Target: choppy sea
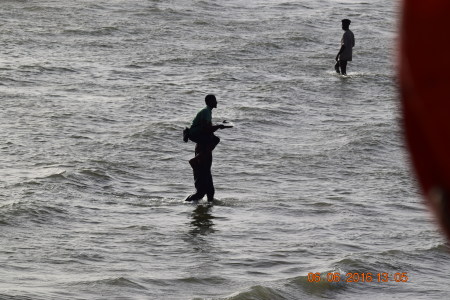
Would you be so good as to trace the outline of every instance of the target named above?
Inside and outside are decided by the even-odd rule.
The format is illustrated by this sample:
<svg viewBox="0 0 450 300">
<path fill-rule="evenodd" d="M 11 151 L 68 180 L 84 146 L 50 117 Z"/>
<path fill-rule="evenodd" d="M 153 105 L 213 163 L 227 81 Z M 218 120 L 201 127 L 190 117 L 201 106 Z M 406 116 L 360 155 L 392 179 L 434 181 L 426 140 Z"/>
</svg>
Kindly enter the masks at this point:
<svg viewBox="0 0 450 300">
<path fill-rule="evenodd" d="M 296 0 L 170 0 L 1 0 L 0 9 L 0 299 L 406 299 L 447 299 L 450 250 L 420 196 L 403 142 L 396 77 L 396 45 L 400 8 L 399 2 L 387 0 Z M 194 144 L 182 142 L 182 130 L 204 106 L 204 96 L 215 93 L 219 105 L 213 112 L 214 121 L 230 120 L 236 127 L 216 133 L 222 140 L 214 152 L 213 174 L 217 195 L 213 205 L 184 203 L 185 197 L 194 191 L 192 171 L 187 161 L 193 157 Z M 351 18 L 356 41 L 353 60 L 348 67 L 348 77 L 337 76 L 333 67 L 342 34 L 340 19 Z"/>
</svg>

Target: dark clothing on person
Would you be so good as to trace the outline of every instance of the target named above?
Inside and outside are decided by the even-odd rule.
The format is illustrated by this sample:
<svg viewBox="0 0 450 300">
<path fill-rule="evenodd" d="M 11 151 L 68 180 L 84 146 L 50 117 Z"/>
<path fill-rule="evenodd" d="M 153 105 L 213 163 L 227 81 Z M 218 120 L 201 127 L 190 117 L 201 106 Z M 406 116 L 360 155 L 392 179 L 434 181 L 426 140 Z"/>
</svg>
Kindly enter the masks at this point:
<svg viewBox="0 0 450 300">
<path fill-rule="evenodd" d="M 346 75 L 347 73 L 346 74 L 347 62 L 349 61 L 344 60 L 340 60 L 338 61 L 340 69 L 342 75 Z"/>
<path fill-rule="evenodd" d="M 353 32 L 349 29 L 346 29 L 344 33 L 341 40 L 341 46 L 344 46 L 344 48 L 340 54 L 338 59 L 345 61 L 352 61 L 352 50 L 355 45 L 355 40 Z"/>
<path fill-rule="evenodd" d="M 216 145 L 220 142 L 220 138 L 219 138 L 212 133 L 208 134 L 207 134 L 196 136 L 190 136 L 189 134 L 189 138 L 190 140 L 198 145 L 203 148 L 204 147 L 207 145 L 209 145 L 213 148 L 211 150 L 215 148 Z M 203 151 L 203 149 L 200 149 L 200 151 Z"/>
<path fill-rule="evenodd" d="M 194 184 L 196 189 L 196 192 L 188 197 L 185 201 L 197 201 L 201 199 L 206 195 L 209 202 L 213 201 L 215 192 L 211 171 L 212 161 L 212 154 L 210 153 L 206 155 L 205 154 L 205 158 L 200 165 L 193 169 L 194 180 Z"/>
<path fill-rule="evenodd" d="M 198 112 L 191 125 L 190 129 L 185 129 L 184 134 L 184 141 L 188 139 L 196 143 L 195 153 L 195 157 L 189 160 L 189 163 L 193 170 L 196 192 L 188 197 L 187 197 L 186 201 L 196 201 L 202 199 L 206 194 L 209 202 L 213 201 L 215 191 L 211 172 L 212 160 L 212 152 L 220 141 L 220 138 L 214 135 L 214 132 L 219 129 L 229 128 L 222 124 L 218 125 L 212 125 L 212 110 L 217 107 L 217 101 L 214 95 L 211 94 L 206 96 L 205 102 L 207 106 Z"/>
<path fill-rule="evenodd" d="M 196 192 L 188 197 L 185 201 L 197 201 L 202 199 L 206 194 L 209 202 L 213 201 L 215 192 L 211 170 L 212 162 L 213 158 L 212 156 L 212 152 L 208 151 L 209 152 L 205 152 L 204 156 L 200 164 L 193 168 L 194 182 Z M 204 147 L 211 147 L 211 145 L 197 144 L 195 148 L 195 154 L 198 155 L 202 151 L 204 151 Z M 215 139 L 214 140 L 213 148 L 221 141 L 217 136 L 213 135 Z"/>
<path fill-rule="evenodd" d="M 352 61 L 352 50 L 355 45 L 355 38 L 353 32 L 349 28 L 351 21 L 345 18 L 342 22 L 342 29 L 345 31 L 342 37 L 341 42 L 341 47 L 336 57 L 336 61 L 335 68 L 336 72 L 343 75 L 347 75 L 346 70 L 348 61 Z"/>
<path fill-rule="evenodd" d="M 190 139 L 196 143 L 204 143 L 208 141 L 203 141 L 206 137 L 210 135 L 210 132 L 205 128 L 212 125 L 212 107 L 207 106 L 199 111 L 192 122 L 189 132 Z"/>
<path fill-rule="evenodd" d="M 196 155 L 204 151 L 208 151 L 207 145 L 211 145 L 209 151 L 212 151 L 215 147 L 220 141 L 218 137 L 214 135 L 213 131 L 205 130 L 206 125 L 212 125 L 212 108 L 207 106 L 199 112 L 194 119 L 191 126 L 188 130 L 188 139 L 197 144 L 199 148 L 196 147 Z"/>
<path fill-rule="evenodd" d="M 195 155 L 197 155 L 201 152 L 210 151 L 214 150 L 214 149 L 220 141 L 220 138 L 215 135 L 212 133 L 196 138 L 194 138 L 190 136 L 189 137 L 190 140 L 197 144 L 195 150 Z"/>
</svg>

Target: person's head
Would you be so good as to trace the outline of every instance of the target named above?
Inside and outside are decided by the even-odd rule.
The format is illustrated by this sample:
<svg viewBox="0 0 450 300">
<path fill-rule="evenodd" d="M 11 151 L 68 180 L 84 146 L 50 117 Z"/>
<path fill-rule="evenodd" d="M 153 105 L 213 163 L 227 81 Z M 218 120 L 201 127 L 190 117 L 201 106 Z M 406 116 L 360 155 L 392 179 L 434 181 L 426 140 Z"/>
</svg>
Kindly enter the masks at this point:
<svg viewBox="0 0 450 300">
<path fill-rule="evenodd" d="M 210 107 L 211 108 L 216 108 L 217 106 L 217 101 L 215 96 L 211 94 L 210 94 L 205 97 L 205 101 L 206 105 Z"/>
<path fill-rule="evenodd" d="M 342 29 L 344 30 L 348 30 L 351 22 L 349 19 L 343 19 L 342 22 Z"/>
</svg>

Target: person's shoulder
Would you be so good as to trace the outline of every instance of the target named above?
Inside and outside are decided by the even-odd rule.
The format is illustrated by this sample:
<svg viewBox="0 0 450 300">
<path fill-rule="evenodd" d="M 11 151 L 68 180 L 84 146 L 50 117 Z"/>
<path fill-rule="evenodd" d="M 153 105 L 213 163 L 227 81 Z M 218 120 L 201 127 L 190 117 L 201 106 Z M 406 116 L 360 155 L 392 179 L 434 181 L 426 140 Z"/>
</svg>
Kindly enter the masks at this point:
<svg viewBox="0 0 450 300">
<path fill-rule="evenodd" d="M 344 34 L 344 37 L 351 38 L 355 37 L 354 36 L 353 32 L 350 30 L 346 30 Z"/>
<path fill-rule="evenodd" d="M 205 107 L 201 109 L 198 113 L 198 114 L 202 114 L 206 112 L 204 111 L 207 111 L 207 107 Z"/>
<path fill-rule="evenodd" d="M 207 106 L 205 106 L 201 111 L 205 113 L 207 113 L 211 112 L 211 109 Z"/>
<path fill-rule="evenodd" d="M 198 115 L 202 116 L 206 118 L 207 118 L 211 115 L 211 111 L 207 105 L 206 107 L 205 107 L 198 112 Z"/>
</svg>

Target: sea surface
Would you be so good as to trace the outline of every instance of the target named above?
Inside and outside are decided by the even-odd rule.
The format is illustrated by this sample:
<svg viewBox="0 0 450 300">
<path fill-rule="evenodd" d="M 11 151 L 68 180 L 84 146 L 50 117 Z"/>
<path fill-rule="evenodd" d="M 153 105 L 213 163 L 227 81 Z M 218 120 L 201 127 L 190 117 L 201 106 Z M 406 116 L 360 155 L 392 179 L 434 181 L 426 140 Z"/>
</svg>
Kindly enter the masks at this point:
<svg viewBox="0 0 450 300">
<path fill-rule="evenodd" d="M 403 141 L 396 75 L 396 45 L 401 3 L 389 0 L 225 0 L 0 0 L 0 266 L 0 299 L 271 299 L 445 299 L 449 297 L 450 252 L 446 242 L 421 198 Z M 194 191 L 192 171 L 187 161 L 194 156 L 194 144 L 182 142 L 182 130 L 204 106 L 204 96 L 215 93 L 219 105 L 213 112 L 214 121 L 228 120 L 236 126 L 216 133 L 222 140 L 214 152 L 213 174 L 216 190 L 215 201 L 209 206 L 205 200 L 193 205 L 183 200 Z M 348 77 L 337 76 L 333 67 L 343 31 L 340 20 L 349 17 L 356 40 L 353 59 L 348 65 Z"/>
</svg>

